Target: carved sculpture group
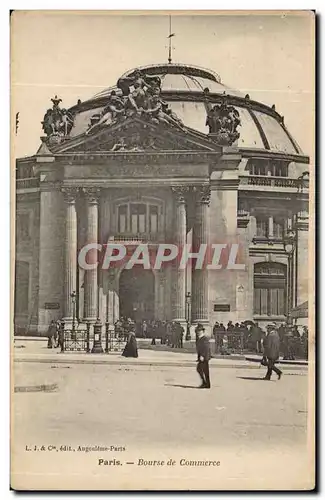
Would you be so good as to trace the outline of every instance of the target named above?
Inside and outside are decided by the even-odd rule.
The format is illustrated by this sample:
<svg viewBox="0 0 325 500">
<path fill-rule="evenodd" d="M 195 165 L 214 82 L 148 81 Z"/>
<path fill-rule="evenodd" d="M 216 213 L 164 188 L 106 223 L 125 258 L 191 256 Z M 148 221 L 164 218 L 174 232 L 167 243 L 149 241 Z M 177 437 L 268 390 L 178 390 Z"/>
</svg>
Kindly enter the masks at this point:
<svg viewBox="0 0 325 500">
<path fill-rule="evenodd" d="M 118 95 L 117 91 L 112 91 L 109 97 L 109 101 L 99 117 L 97 123 L 92 123 L 87 131 L 88 135 L 104 124 L 109 125 L 125 119 L 131 116 L 137 115 L 158 124 L 163 123 L 180 128 L 184 130 L 183 122 L 177 116 L 161 98 L 161 80 L 159 76 L 149 76 L 143 74 L 137 69 L 132 76 L 128 77 L 120 78 L 117 83 L 117 87 L 122 95 Z"/>
<path fill-rule="evenodd" d="M 46 113 L 42 122 L 42 128 L 45 133 L 49 138 L 50 142 L 55 143 L 61 142 L 62 138 L 68 136 L 72 128 L 74 119 L 72 114 L 64 108 L 60 109 L 60 103 L 63 100 L 56 96 L 51 99 L 53 105 L 52 109 L 48 109 Z"/>
<path fill-rule="evenodd" d="M 86 135 L 96 132 L 100 127 L 120 122 L 132 116 L 141 116 L 141 118 L 157 124 L 163 123 L 186 132 L 186 128 L 177 116 L 161 98 L 161 77 L 146 75 L 139 70 L 135 70 L 131 76 L 120 78 L 117 83 L 117 90 L 111 90 L 107 103 L 101 114 L 95 114 L 91 117 L 89 126 Z M 207 117 L 206 124 L 209 128 L 209 133 L 218 144 L 231 146 L 239 137 L 237 129 L 241 122 L 238 110 L 227 102 L 227 96 L 223 96 L 220 104 L 213 105 L 208 98 L 209 89 L 205 89 Z M 51 99 L 53 107 L 47 110 L 42 123 L 42 127 L 47 136 L 48 144 L 57 144 L 69 136 L 74 120 L 73 114 L 60 106 L 61 99 L 56 96 Z M 113 146 L 113 150 L 132 150 L 155 149 L 153 141 L 148 145 L 142 140 L 128 145 L 122 137 L 121 142 Z"/>
<path fill-rule="evenodd" d="M 209 128 L 209 133 L 213 134 L 214 138 L 218 144 L 230 146 L 238 139 L 240 135 L 236 128 L 241 124 L 239 113 L 234 106 L 228 105 L 226 97 L 224 97 L 221 103 L 210 107 L 207 114 L 206 124 Z"/>
</svg>

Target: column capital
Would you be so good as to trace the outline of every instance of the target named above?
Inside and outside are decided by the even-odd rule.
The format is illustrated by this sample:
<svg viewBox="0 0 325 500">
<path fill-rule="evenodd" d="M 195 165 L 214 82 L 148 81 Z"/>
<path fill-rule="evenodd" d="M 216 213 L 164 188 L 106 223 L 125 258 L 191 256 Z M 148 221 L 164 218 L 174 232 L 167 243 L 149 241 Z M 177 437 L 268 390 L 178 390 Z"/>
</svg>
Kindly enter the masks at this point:
<svg viewBox="0 0 325 500">
<path fill-rule="evenodd" d="M 70 204 L 74 204 L 76 200 L 78 193 L 78 188 L 74 187 L 62 187 L 61 190 L 64 196 L 64 200 L 68 203 Z"/>
<path fill-rule="evenodd" d="M 175 198 L 178 203 L 185 203 L 186 200 L 185 199 L 189 192 L 189 187 L 187 186 L 172 186 L 171 189 Z"/>
<path fill-rule="evenodd" d="M 82 190 L 89 204 L 97 204 L 101 191 L 101 189 L 96 187 L 89 187 L 85 188 L 85 186 Z"/>
<path fill-rule="evenodd" d="M 192 189 L 195 195 L 195 200 L 197 204 L 204 204 L 209 205 L 210 201 L 211 192 L 211 188 L 210 185 L 204 185 L 200 186 L 196 186 Z"/>
</svg>

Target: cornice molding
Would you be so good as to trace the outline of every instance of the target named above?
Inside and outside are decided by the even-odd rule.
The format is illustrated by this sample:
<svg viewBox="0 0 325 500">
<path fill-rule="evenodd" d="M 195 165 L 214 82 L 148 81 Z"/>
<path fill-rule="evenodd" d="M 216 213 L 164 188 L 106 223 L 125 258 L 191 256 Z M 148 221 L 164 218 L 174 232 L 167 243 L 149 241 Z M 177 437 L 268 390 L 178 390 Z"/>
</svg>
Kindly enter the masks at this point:
<svg viewBox="0 0 325 500">
<path fill-rule="evenodd" d="M 210 181 L 212 191 L 223 190 L 238 190 L 238 187 L 240 182 L 238 178 L 236 179 L 214 179 Z"/>
</svg>

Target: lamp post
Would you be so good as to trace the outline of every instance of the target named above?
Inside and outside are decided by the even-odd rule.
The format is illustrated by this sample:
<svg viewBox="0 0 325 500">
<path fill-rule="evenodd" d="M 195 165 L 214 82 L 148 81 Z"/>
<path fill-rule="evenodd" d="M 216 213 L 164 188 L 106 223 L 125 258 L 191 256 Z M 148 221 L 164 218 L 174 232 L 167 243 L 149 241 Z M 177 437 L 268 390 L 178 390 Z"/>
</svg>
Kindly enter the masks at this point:
<svg viewBox="0 0 325 500">
<path fill-rule="evenodd" d="M 185 340 L 191 340 L 190 330 L 189 326 L 190 318 L 190 309 L 191 297 L 191 293 L 189 292 L 187 292 L 185 297 L 186 301 L 186 323 L 187 321 L 186 329 L 186 333 Z"/>
<path fill-rule="evenodd" d="M 105 352 L 108 353 L 109 351 L 109 294 L 107 290 L 106 301 L 106 312 L 105 331 Z"/>
<path fill-rule="evenodd" d="M 97 318 L 96 322 L 93 327 L 94 331 L 94 340 L 93 347 L 91 352 L 94 353 L 98 353 L 100 354 L 104 352 L 103 348 L 102 347 L 102 336 L 101 338 L 102 332 L 102 324 L 99 318 Z"/>
<path fill-rule="evenodd" d="M 72 330 L 73 334 L 75 333 L 75 329 L 76 315 L 76 291 L 73 291 L 70 295 L 72 302 L 73 317 L 72 320 Z"/>
<path fill-rule="evenodd" d="M 285 252 L 288 257 L 287 280 L 287 313 L 288 323 L 291 323 L 291 316 L 293 305 L 293 256 L 295 248 L 296 238 L 294 231 L 290 230 L 285 234 L 283 242 Z"/>
</svg>

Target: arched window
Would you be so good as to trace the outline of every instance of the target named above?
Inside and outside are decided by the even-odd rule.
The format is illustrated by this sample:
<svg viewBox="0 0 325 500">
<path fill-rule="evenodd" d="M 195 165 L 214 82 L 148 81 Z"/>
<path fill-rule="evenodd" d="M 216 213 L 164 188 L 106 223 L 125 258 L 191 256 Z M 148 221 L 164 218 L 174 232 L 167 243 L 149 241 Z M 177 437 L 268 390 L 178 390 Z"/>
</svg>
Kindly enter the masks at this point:
<svg viewBox="0 0 325 500">
<path fill-rule="evenodd" d="M 29 263 L 22 261 L 17 261 L 15 269 L 15 292 L 14 290 L 15 298 L 15 315 L 28 314 L 29 291 Z"/>
<path fill-rule="evenodd" d="M 254 315 L 263 316 L 281 316 L 286 314 L 286 298 L 287 276 L 287 266 L 279 263 L 258 263 L 254 265 Z"/>
</svg>

